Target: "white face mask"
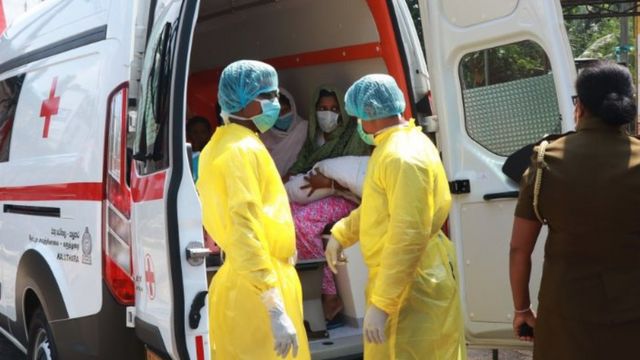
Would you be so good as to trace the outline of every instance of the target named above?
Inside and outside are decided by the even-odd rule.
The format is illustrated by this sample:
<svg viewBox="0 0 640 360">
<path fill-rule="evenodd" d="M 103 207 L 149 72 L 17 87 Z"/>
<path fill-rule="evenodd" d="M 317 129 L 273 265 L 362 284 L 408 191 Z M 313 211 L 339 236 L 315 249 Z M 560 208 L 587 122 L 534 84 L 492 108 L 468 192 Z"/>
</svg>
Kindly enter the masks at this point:
<svg viewBox="0 0 640 360">
<path fill-rule="evenodd" d="M 336 129 L 338 125 L 339 114 L 332 111 L 317 111 L 316 113 L 319 126 L 324 133 L 329 133 Z"/>
<path fill-rule="evenodd" d="M 227 113 L 223 111 L 220 114 L 221 117 L 223 121 L 223 124 L 228 125 L 230 122 L 230 114 Z"/>
</svg>

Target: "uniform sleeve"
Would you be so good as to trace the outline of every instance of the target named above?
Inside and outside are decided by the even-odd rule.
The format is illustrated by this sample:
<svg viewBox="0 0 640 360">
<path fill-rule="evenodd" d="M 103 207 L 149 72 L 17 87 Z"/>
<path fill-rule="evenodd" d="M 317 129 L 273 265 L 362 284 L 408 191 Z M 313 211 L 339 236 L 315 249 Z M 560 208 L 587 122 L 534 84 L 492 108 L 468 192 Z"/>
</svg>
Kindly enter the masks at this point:
<svg viewBox="0 0 640 360">
<path fill-rule="evenodd" d="M 431 233 L 433 217 L 435 209 L 434 204 L 433 185 L 434 177 L 430 169 L 415 165 L 398 159 L 394 159 L 387 163 L 381 174 L 380 180 L 388 198 L 388 211 L 390 215 L 388 230 L 384 236 L 385 246 L 382 254 L 380 267 L 371 298 L 372 303 L 389 314 L 396 312 L 399 307 L 402 294 L 412 281 L 420 260 L 424 253 Z"/>
<path fill-rule="evenodd" d="M 359 240 L 360 228 L 360 206 L 351 212 L 349 216 L 342 219 L 336 223 L 333 227 L 331 231 L 332 235 L 339 241 L 343 248 L 347 248 L 355 244 Z"/>
<path fill-rule="evenodd" d="M 518 217 L 538 221 L 533 205 L 534 185 L 535 183 L 536 167 L 535 163 L 536 159 L 536 152 L 534 151 L 530 166 L 525 172 L 522 177 L 520 185 L 520 190 L 515 212 L 515 216 Z"/>
<path fill-rule="evenodd" d="M 228 200 L 227 209 L 230 219 L 230 234 L 225 251 L 228 260 L 232 262 L 235 270 L 245 277 L 255 288 L 257 293 L 261 293 L 272 287 L 276 286 L 277 278 L 272 265 L 265 237 L 265 232 L 261 221 L 263 211 L 262 198 L 258 179 L 260 171 L 257 157 L 251 153 L 231 152 L 227 158 L 221 159 L 218 176 L 224 177 L 224 184 Z"/>
</svg>

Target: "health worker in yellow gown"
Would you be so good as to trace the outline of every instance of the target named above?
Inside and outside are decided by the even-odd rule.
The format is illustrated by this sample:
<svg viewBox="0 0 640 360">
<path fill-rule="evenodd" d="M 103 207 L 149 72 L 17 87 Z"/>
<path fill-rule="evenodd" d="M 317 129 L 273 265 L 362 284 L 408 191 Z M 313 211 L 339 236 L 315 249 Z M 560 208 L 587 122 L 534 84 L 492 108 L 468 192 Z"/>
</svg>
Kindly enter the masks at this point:
<svg viewBox="0 0 640 360">
<path fill-rule="evenodd" d="M 440 230 L 446 220 L 451 201 L 448 183 L 437 149 L 420 128 L 403 119 L 405 103 L 403 94 L 392 77 L 381 74 L 366 75 L 352 85 L 346 93 L 345 100 L 347 113 L 358 118 L 358 132 L 364 141 L 375 146 L 366 173 L 361 206 L 334 226 L 326 250 L 327 260 L 334 273 L 342 259 L 342 250 L 359 241 L 369 275 L 366 293 L 367 309 L 364 321 L 364 360 L 381 359 L 458 360 L 466 358 L 460 303 L 455 251 L 451 242 Z"/>
<path fill-rule="evenodd" d="M 279 116 L 278 89 L 277 75 L 273 67 L 259 61 L 241 60 L 228 65 L 221 74 L 218 97 L 225 125 L 218 128 L 200 155 L 198 189 L 202 204 L 204 227 L 226 254 L 224 263 L 213 279 L 209 292 L 210 344 L 213 358 L 225 360 L 246 359 L 311 359 L 303 323 L 301 284 L 295 269 L 295 237 L 294 226 L 286 193 L 275 164 L 258 136 L 271 128 Z"/>
</svg>

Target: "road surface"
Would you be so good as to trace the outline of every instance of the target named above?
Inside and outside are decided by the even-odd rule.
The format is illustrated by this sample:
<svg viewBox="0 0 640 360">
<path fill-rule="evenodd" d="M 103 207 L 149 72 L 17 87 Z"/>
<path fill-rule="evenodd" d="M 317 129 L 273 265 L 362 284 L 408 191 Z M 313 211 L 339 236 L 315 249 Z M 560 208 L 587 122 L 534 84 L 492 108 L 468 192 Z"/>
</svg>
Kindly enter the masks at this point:
<svg viewBox="0 0 640 360">
<path fill-rule="evenodd" d="M 25 360 L 24 354 L 20 351 L 9 341 L 2 335 L 0 333 L 0 360 Z M 499 355 L 498 360 L 531 360 L 531 352 L 527 351 L 499 350 L 498 355 Z M 492 350 L 483 350 L 473 349 L 469 351 L 468 360 L 493 360 L 492 354 Z"/>
</svg>

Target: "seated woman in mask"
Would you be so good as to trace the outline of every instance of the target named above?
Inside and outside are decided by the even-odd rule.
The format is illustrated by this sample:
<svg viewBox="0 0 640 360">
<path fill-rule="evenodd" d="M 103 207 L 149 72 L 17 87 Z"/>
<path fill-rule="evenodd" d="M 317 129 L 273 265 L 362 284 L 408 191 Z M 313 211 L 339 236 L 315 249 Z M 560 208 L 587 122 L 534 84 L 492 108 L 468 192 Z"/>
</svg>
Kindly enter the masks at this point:
<svg viewBox="0 0 640 360">
<path fill-rule="evenodd" d="M 357 123 L 346 114 L 343 104 L 343 94 L 335 88 L 326 85 L 318 88 L 312 98 L 312 109 L 309 115 L 307 138 L 295 162 L 288 170 L 289 175 L 305 173 L 311 169 L 317 162 L 325 159 L 351 155 L 358 156 L 370 154 L 371 148 L 361 140 L 356 131 Z"/>
<path fill-rule="evenodd" d="M 281 87 L 279 90 L 279 100 L 281 107 L 279 118 L 273 127 L 268 131 L 259 136 L 273 158 L 279 173 L 281 177 L 285 176 L 288 170 L 294 163 L 305 141 L 309 122 L 298 115 L 296 104 L 294 99 L 288 91 Z"/>
<path fill-rule="evenodd" d="M 344 107 L 344 95 L 335 88 L 328 86 L 320 86 L 312 98 L 312 108 L 309 115 L 308 131 L 305 143 L 298 156 L 297 160 L 289 170 L 288 175 L 306 174 L 319 161 L 331 158 L 346 156 L 361 156 L 370 155 L 371 147 L 363 142 L 357 132 L 357 122 L 346 114 Z M 327 225 L 332 224 L 349 214 L 357 205 L 351 201 L 339 196 L 332 196 L 304 205 L 291 203 L 296 232 L 298 254 L 300 259 L 311 259 L 324 258 L 324 249 L 322 237 L 323 232 Z M 329 269 L 325 268 L 322 287 L 324 312 L 327 320 L 333 320 L 343 307 L 342 303 L 338 296 L 333 275 Z M 325 178 L 321 173 L 304 177 L 310 182 L 327 182 L 331 184 L 333 180 Z"/>
</svg>

